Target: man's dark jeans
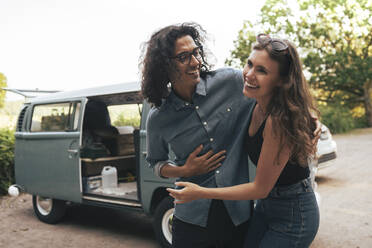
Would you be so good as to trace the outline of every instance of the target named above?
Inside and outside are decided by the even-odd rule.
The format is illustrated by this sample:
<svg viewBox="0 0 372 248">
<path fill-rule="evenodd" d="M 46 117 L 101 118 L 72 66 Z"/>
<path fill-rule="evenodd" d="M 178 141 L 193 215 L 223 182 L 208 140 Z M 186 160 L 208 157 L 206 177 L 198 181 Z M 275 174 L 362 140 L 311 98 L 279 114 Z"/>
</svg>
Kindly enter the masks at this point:
<svg viewBox="0 0 372 248">
<path fill-rule="evenodd" d="M 172 230 L 173 238 L 172 243 L 172 247 L 177 248 L 238 248 L 243 246 L 248 227 L 248 222 L 235 226 L 231 220 L 223 203 L 221 200 L 213 200 L 209 211 L 207 227 L 202 227 L 184 222 L 174 217 L 173 221 Z"/>
</svg>

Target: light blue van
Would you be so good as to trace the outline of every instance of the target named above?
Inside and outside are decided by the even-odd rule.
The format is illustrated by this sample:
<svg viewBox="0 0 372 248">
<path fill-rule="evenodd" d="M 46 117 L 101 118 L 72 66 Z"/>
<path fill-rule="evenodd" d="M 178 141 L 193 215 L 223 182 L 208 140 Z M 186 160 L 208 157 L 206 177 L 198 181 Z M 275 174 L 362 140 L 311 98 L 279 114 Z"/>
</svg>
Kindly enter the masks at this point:
<svg viewBox="0 0 372 248">
<path fill-rule="evenodd" d="M 145 161 L 146 151 L 146 119 L 149 109 L 149 104 L 145 103 L 139 93 L 139 83 L 127 83 L 74 91 L 54 93 L 28 100 L 22 107 L 16 127 L 15 162 L 16 184 L 10 187 L 10 191 L 22 191 L 33 195 L 33 207 L 36 215 L 41 221 L 52 224 L 62 220 L 66 210 L 67 202 L 91 205 L 143 212 L 155 218 L 153 224 L 157 239 L 163 247 L 171 247 L 171 225 L 173 214 L 173 201 L 168 195 L 165 187 L 173 187 L 173 180 L 156 177 Z M 115 185 L 108 188 L 103 187 L 103 181 L 115 179 Z"/>
</svg>

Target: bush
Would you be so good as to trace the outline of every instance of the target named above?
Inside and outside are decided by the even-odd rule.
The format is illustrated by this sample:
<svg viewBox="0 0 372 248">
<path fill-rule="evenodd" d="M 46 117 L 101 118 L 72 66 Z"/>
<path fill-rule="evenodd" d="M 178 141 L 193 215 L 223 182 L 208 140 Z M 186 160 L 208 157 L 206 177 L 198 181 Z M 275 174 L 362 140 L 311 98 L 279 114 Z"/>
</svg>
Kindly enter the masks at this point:
<svg viewBox="0 0 372 248">
<path fill-rule="evenodd" d="M 352 130 L 352 129 L 366 127 L 367 123 L 365 117 L 353 117 L 352 111 L 348 108 L 344 106 L 340 105 L 332 105 L 322 106 L 322 105 L 317 107 L 319 108 L 321 115 L 321 122 L 327 126 L 331 131 L 333 133 L 343 133 Z"/>
<path fill-rule="evenodd" d="M 10 185 L 15 183 L 14 170 L 14 131 L 13 131 L 6 129 L 0 129 L 0 195 L 3 195 L 7 194 L 7 190 Z"/>
<path fill-rule="evenodd" d="M 140 116 L 128 117 L 124 117 L 124 114 L 120 114 L 116 120 L 113 123 L 114 126 L 130 126 L 139 127 L 140 125 Z"/>
</svg>

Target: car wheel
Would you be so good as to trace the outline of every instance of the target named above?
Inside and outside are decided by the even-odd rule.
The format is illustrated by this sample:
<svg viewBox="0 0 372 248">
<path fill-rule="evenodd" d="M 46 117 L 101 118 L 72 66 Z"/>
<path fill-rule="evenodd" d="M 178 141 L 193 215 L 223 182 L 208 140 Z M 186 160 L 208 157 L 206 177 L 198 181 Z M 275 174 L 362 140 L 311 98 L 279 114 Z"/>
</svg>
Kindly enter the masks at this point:
<svg viewBox="0 0 372 248">
<path fill-rule="evenodd" d="M 157 240 L 161 243 L 162 247 L 169 248 L 172 246 L 172 223 L 173 219 L 174 207 L 173 198 L 169 197 L 165 197 L 160 203 L 157 207 L 155 211 L 154 226 L 154 230 Z"/>
<path fill-rule="evenodd" d="M 66 205 L 64 201 L 54 199 L 40 196 L 36 195 L 33 195 L 33 208 L 35 213 L 39 220 L 46 223 L 50 224 L 54 224 L 58 222 L 64 217 L 66 210 Z"/>
</svg>

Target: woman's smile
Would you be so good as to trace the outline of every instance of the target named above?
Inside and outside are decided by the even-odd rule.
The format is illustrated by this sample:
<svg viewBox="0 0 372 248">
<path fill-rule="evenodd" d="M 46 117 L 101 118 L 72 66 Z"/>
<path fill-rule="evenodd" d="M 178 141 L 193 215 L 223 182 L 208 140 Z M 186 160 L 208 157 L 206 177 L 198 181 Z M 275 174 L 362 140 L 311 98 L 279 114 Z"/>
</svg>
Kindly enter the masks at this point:
<svg viewBox="0 0 372 248">
<path fill-rule="evenodd" d="M 245 87 L 247 87 L 251 89 L 256 89 L 260 88 L 260 86 L 250 83 L 247 81 L 244 82 Z"/>
</svg>

